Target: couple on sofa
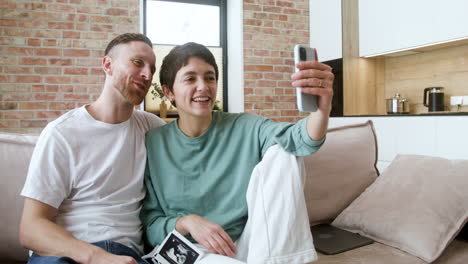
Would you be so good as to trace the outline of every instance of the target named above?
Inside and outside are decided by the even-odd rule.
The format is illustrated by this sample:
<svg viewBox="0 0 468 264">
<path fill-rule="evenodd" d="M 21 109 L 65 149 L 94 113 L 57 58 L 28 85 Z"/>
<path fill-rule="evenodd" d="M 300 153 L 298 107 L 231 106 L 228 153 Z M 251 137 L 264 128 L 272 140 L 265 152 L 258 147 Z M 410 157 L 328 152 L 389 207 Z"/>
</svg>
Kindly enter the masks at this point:
<svg viewBox="0 0 468 264">
<path fill-rule="evenodd" d="M 126 33 L 115 38 L 108 45 L 101 63 L 106 78 L 101 95 L 95 102 L 70 111 L 51 123 L 43 130 L 35 148 L 22 195 L 26 198 L 20 226 L 20 239 L 23 245 L 34 252 L 28 263 L 146 263 L 140 257 L 143 252 L 142 233 L 150 247 L 158 246 L 167 234 L 174 229 L 191 239 L 206 253 L 200 263 L 305 263 L 315 260 L 316 256 L 308 226 L 308 220 L 302 188 L 304 179 L 296 156 L 304 156 L 315 152 L 324 141 L 331 106 L 333 75 L 327 65 L 311 61 L 301 63 L 295 66 L 301 70 L 292 75 L 292 86 L 303 87 L 303 92 L 319 95 L 319 110 L 295 124 L 279 123 L 255 115 L 212 112 L 217 90 L 218 69 L 213 56 L 206 47 L 193 43 L 175 47 L 164 60 L 160 72 L 160 81 L 166 96 L 178 108 L 179 120 L 167 124 L 151 114 L 133 109 L 141 103 L 151 85 L 155 68 L 155 57 L 150 39 L 140 34 Z"/>
</svg>

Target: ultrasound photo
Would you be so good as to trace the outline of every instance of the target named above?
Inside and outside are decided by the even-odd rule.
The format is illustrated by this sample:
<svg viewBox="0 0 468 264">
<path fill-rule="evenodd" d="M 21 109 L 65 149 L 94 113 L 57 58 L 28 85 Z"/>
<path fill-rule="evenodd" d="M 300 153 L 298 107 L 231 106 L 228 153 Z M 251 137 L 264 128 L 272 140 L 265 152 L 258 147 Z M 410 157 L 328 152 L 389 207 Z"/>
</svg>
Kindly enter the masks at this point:
<svg viewBox="0 0 468 264">
<path fill-rule="evenodd" d="M 197 249 L 187 240 L 181 235 L 175 232 L 171 232 L 165 241 L 161 246 L 157 256 L 153 260 L 159 261 L 156 264 L 192 264 L 196 262 L 201 256 L 201 252 Z"/>
</svg>

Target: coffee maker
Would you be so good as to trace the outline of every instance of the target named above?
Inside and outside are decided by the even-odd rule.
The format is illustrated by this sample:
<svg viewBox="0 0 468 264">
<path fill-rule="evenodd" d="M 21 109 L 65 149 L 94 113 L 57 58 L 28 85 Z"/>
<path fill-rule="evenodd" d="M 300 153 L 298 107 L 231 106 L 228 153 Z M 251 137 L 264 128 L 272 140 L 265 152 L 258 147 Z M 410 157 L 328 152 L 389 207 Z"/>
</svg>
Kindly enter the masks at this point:
<svg viewBox="0 0 468 264">
<path fill-rule="evenodd" d="M 443 111 L 445 110 L 444 99 L 444 88 L 442 87 L 429 87 L 424 89 L 424 106 L 428 107 L 428 111 L 430 112 Z"/>
</svg>

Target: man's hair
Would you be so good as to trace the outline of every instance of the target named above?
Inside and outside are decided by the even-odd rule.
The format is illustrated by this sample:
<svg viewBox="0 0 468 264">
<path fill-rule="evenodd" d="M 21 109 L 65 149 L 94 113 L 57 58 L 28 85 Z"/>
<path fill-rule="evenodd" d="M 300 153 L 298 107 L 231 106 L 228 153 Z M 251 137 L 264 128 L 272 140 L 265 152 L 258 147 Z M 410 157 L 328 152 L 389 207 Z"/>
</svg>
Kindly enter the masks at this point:
<svg viewBox="0 0 468 264">
<path fill-rule="evenodd" d="M 107 46 L 105 50 L 105 54 L 103 55 L 107 56 L 116 45 L 128 43 L 134 41 L 141 41 L 147 44 L 152 48 L 152 43 L 150 39 L 144 35 L 139 33 L 124 33 L 114 38 Z"/>
<path fill-rule="evenodd" d="M 188 64 L 190 58 L 194 57 L 199 58 L 214 67 L 216 80 L 218 80 L 218 67 L 216 63 L 215 59 L 212 53 L 203 45 L 197 43 L 191 42 L 181 45 L 177 46 L 171 50 L 167 56 L 163 60 L 160 70 L 160 84 L 165 86 L 173 93 L 173 86 L 175 79 L 177 73 L 180 69 Z"/>
</svg>

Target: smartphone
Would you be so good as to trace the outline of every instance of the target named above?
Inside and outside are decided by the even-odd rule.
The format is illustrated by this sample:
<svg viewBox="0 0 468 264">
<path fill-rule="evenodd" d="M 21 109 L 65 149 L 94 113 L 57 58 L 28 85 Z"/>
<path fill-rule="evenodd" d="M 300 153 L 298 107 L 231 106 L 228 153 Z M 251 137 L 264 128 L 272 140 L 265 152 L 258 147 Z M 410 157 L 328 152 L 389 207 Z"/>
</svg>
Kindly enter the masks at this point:
<svg viewBox="0 0 468 264">
<path fill-rule="evenodd" d="M 302 93 L 300 88 L 296 87 L 297 104 L 299 111 L 304 112 L 313 112 L 317 111 L 317 104 L 318 96 L 309 94 Z M 294 63 L 296 64 L 301 61 L 305 61 L 316 60 L 316 49 L 305 45 L 297 44 L 294 48 Z M 295 67 L 295 71 L 297 72 L 300 70 Z"/>
</svg>

